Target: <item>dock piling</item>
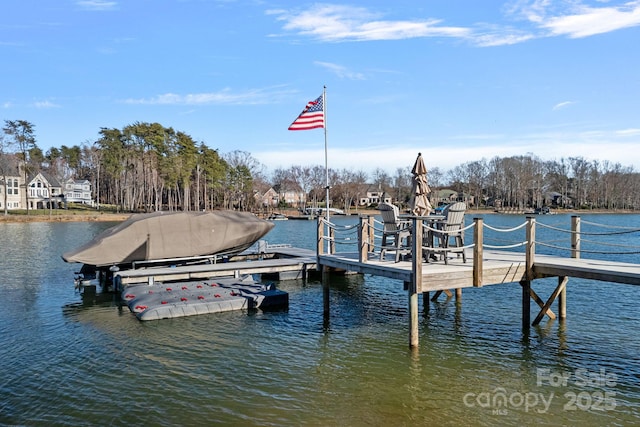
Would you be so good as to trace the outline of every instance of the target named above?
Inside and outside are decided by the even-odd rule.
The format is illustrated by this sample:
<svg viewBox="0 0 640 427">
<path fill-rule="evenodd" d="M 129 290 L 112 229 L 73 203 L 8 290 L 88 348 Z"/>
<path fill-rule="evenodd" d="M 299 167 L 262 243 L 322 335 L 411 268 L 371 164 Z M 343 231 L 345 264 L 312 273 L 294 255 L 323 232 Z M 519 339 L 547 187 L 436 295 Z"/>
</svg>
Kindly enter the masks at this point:
<svg viewBox="0 0 640 427">
<path fill-rule="evenodd" d="M 417 348 L 419 344 L 418 317 L 418 293 L 422 293 L 422 262 L 423 264 L 422 255 L 423 223 L 417 218 L 412 218 L 413 233 L 412 238 L 412 279 L 408 287 L 410 322 L 410 329 L 409 340 L 411 348 Z"/>
</svg>

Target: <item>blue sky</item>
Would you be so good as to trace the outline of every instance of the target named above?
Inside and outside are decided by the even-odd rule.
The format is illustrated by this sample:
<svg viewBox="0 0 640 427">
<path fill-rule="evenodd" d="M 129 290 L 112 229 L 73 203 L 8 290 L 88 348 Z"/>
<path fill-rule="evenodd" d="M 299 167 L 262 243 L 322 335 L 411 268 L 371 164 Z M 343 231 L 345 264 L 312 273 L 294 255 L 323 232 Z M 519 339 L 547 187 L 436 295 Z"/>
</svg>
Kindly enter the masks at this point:
<svg viewBox="0 0 640 427">
<path fill-rule="evenodd" d="M 378 167 L 392 174 L 399 168 L 411 167 L 418 152 L 423 152 L 428 168 L 448 169 L 465 162 L 532 153 L 547 161 L 576 156 L 640 168 L 640 1 L 596 0 L 553 1 L 549 0 L 470 0 L 317 2 L 245 0 L 11 0 L 3 4 L 0 19 L 0 120 L 27 120 L 35 125 L 37 144 L 43 149 L 95 142 L 101 127 L 120 128 L 135 122 L 155 122 L 185 132 L 224 154 L 236 150 L 248 151 L 269 170 L 294 165 L 324 165 L 324 130 L 291 132 L 286 130 L 308 101 L 318 98 L 326 84 L 327 132 L 329 167 L 370 172 Z"/>
</svg>

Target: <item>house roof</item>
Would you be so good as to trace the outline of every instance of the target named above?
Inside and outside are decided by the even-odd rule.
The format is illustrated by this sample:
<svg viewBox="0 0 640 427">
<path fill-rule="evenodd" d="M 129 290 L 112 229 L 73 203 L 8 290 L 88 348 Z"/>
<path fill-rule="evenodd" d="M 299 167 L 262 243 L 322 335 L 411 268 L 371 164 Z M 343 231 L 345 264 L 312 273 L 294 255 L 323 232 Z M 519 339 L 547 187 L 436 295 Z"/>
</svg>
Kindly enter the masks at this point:
<svg viewBox="0 0 640 427">
<path fill-rule="evenodd" d="M 29 176 L 28 179 L 28 183 L 30 183 L 36 179 L 39 175 L 49 186 L 54 187 L 61 187 L 59 180 L 52 176 L 44 172 L 39 172 L 37 173 Z"/>
<path fill-rule="evenodd" d="M 75 184 L 83 184 L 90 183 L 90 181 L 86 179 L 78 179 L 70 178 L 66 180 L 65 183 L 71 182 Z"/>
<path fill-rule="evenodd" d="M 279 193 L 293 192 L 298 193 L 302 192 L 303 190 L 302 189 L 297 183 L 293 182 L 285 182 L 287 183 L 282 183 L 274 185 L 272 188 Z"/>
<path fill-rule="evenodd" d="M 10 155 L 6 154 L 0 157 L 0 174 L 7 176 L 16 177 L 20 177 L 19 162 L 15 155 L 8 154 Z"/>
</svg>

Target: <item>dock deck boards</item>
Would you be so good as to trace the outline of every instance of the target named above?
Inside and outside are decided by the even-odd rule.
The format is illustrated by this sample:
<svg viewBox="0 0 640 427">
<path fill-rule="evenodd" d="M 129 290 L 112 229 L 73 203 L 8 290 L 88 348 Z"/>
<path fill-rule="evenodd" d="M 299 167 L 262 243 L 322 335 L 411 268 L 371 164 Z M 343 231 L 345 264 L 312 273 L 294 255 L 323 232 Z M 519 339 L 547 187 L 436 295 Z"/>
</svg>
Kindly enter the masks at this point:
<svg viewBox="0 0 640 427">
<path fill-rule="evenodd" d="M 640 285 L 640 265 L 618 262 L 553 256 L 536 254 L 533 268 L 537 278 L 551 276 L 567 276 L 629 284 Z M 330 255 L 319 255 L 320 264 L 330 267 L 396 279 L 408 282 L 412 280 L 412 261 L 394 262 L 390 257 L 380 262 L 378 254 L 370 254 L 366 263 L 359 262 L 357 253 L 339 253 Z M 433 291 L 469 287 L 473 287 L 473 257 L 467 255 L 467 262 L 463 263 L 462 258 L 452 257 L 446 265 L 442 261 L 423 263 L 422 270 L 422 291 Z M 483 286 L 515 282 L 526 279 L 525 253 L 503 251 L 492 251 L 484 250 L 483 255 Z"/>
</svg>

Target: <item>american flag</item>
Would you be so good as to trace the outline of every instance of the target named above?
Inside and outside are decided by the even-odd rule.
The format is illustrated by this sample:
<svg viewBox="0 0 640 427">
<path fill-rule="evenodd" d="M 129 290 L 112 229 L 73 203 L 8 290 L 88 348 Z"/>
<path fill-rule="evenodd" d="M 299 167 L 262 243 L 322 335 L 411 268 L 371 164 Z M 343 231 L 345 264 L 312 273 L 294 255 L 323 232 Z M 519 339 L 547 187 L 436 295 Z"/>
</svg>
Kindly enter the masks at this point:
<svg viewBox="0 0 640 427">
<path fill-rule="evenodd" d="M 323 128 L 325 123 L 324 122 L 323 99 L 323 94 L 315 100 L 309 102 L 294 122 L 289 126 L 288 130 L 307 130 L 319 128 Z"/>
</svg>

